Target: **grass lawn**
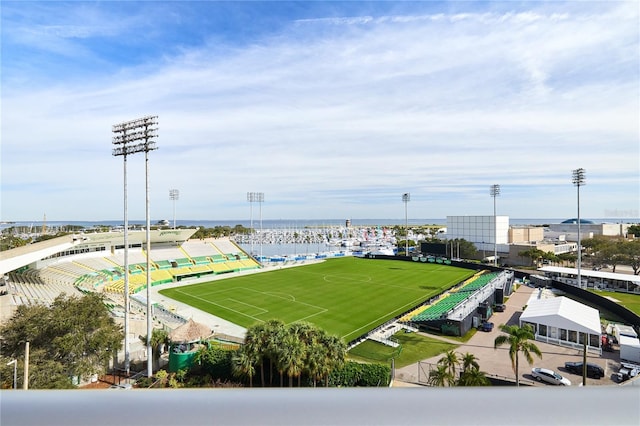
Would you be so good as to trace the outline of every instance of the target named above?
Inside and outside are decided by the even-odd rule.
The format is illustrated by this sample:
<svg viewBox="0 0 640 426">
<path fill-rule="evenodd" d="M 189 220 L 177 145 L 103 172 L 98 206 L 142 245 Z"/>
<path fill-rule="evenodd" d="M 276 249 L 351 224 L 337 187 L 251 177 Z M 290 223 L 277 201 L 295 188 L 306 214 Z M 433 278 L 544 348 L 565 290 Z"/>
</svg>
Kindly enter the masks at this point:
<svg viewBox="0 0 640 426">
<path fill-rule="evenodd" d="M 304 266 L 288 268 L 209 282 L 162 290 L 161 294 L 245 327 L 271 319 L 279 319 L 286 323 L 306 321 L 318 326 L 348 342 L 360 336 L 473 275 L 474 271 L 438 264 L 390 260 L 378 260 L 347 257 Z"/>
<path fill-rule="evenodd" d="M 417 333 L 407 333 L 402 331 L 394 335 L 394 339 L 402 345 L 398 348 L 393 348 L 380 343 L 367 340 L 352 349 L 348 354 L 349 358 L 362 361 L 369 362 L 388 363 L 394 357 L 396 369 L 409 365 L 414 364 L 420 360 L 439 355 L 449 350 L 457 348 L 458 345 L 448 343 L 440 340 L 427 337 Z"/>
<path fill-rule="evenodd" d="M 617 300 L 619 304 L 625 307 L 640 316 L 640 295 L 624 293 L 617 292 L 601 291 L 594 291 L 594 293 L 598 295 L 604 297 L 608 297 Z"/>
</svg>

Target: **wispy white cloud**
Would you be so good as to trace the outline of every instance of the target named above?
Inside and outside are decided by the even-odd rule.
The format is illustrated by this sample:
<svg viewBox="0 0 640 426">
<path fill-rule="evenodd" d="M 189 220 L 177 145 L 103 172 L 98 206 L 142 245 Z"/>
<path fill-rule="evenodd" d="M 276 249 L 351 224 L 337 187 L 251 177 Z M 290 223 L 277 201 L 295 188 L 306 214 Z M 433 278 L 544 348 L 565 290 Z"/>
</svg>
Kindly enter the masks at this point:
<svg viewBox="0 0 640 426">
<path fill-rule="evenodd" d="M 456 12 L 373 14 L 296 19 L 255 43 L 220 45 L 215 33 L 201 44 L 168 46 L 168 52 L 131 67 L 110 63 L 115 73 L 103 74 L 99 70 L 44 88 L 14 84 L 3 91 L 2 218 L 19 219 L 43 214 L 61 219 L 108 219 L 121 217 L 122 161 L 110 156 L 111 124 L 148 114 L 160 115 L 159 151 L 151 153 L 152 211 L 162 217 L 169 211 L 168 188 L 181 188 L 181 215 L 195 219 L 222 219 L 246 216 L 245 191 L 265 191 L 265 218 L 394 217 L 402 213 L 401 192 L 412 192 L 412 214 L 417 217 L 491 213 L 487 185 L 502 184 L 501 211 L 513 217 L 558 217 L 572 215 L 575 203 L 570 178 L 572 168 L 583 167 L 589 171 L 583 210 L 588 217 L 603 217 L 606 210 L 631 211 L 639 205 L 638 11 L 626 3 L 615 3 L 599 10 L 549 9 Z M 71 40 L 64 55 L 96 53 L 95 40 L 127 33 L 122 29 L 92 32 L 70 20 L 54 37 Z M 144 180 L 141 157 L 130 159 L 130 199 L 143 200 Z M 144 204 L 131 202 L 131 216 L 143 217 Z M 98 29 L 106 18 L 94 15 L 90 27 Z M 79 200 L 72 208 L 58 202 L 62 193 L 65 199 Z"/>
</svg>

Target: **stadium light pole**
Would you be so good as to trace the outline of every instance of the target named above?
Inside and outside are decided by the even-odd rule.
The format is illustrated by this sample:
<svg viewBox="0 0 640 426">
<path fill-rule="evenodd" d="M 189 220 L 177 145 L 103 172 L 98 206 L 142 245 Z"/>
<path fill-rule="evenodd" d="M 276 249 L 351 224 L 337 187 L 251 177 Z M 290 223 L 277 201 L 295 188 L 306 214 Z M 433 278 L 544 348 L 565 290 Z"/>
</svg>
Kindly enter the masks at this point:
<svg viewBox="0 0 640 426">
<path fill-rule="evenodd" d="M 262 204 L 264 201 L 264 193 L 262 192 L 258 192 L 257 195 L 257 200 L 259 204 L 259 209 L 260 231 L 260 257 L 262 260 L 263 252 L 263 232 L 262 211 Z"/>
<path fill-rule="evenodd" d="M 177 189 L 171 189 L 169 192 L 169 197 L 173 202 L 173 229 L 176 229 L 176 201 L 179 200 L 179 190 Z"/>
<path fill-rule="evenodd" d="M 128 241 L 127 237 L 128 231 L 126 177 L 126 156 L 140 152 L 145 152 L 145 161 L 146 241 L 147 271 L 146 275 L 147 295 L 147 340 L 148 376 L 152 376 L 151 335 L 150 273 L 150 226 L 149 203 L 148 152 L 156 149 L 154 140 L 157 136 L 157 116 L 147 116 L 141 118 L 121 123 L 113 126 L 111 130 L 114 134 L 112 142 L 115 146 L 113 150 L 113 156 L 123 156 L 125 164 L 124 194 L 125 192 L 125 232 L 124 236 L 125 248 L 125 286 L 124 290 L 125 296 L 125 369 L 128 377 L 130 370 L 130 351 L 128 338 L 129 328 L 129 294 L 128 277 L 129 273 L 128 262 Z"/>
<path fill-rule="evenodd" d="M 253 216 L 252 209 L 253 203 L 255 200 L 255 193 L 253 192 L 247 192 L 247 201 L 249 202 L 250 206 L 250 236 L 249 234 L 250 240 L 250 245 L 251 255 L 254 256 L 253 243 L 253 236 L 251 235 L 253 232 Z"/>
<path fill-rule="evenodd" d="M 582 288 L 581 277 L 581 230 L 580 207 L 580 187 L 586 185 L 585 178 L 585 171 L 583 168 L 579 168 L 572 171 L 572 180 L 573 184 L 577 187 L 577 221 L 578 225 L 577 252 L 578 253 L 577 260 L 577 268 L 578 272 L 577 279 L 578 288 Z"/>
<path fill-rule="evenodd" d="M 405 256 L 408 256 L 408 203 L 410 200 L 410 193 L 403 193 L 402 196 L 402 200 L 405 204 Z"/>
<path fill-rule="evenodd" d="M 252 235 L 253 233 L 253 219 L 252 206 L 255 202 L 259 203 L 260 221 L 261 236 L 260 243 L 260 257 L 262 257 L 262 213 L 261 206 L 264 201 L 264 192 L 247 192 L 247 200 L 250 204 L 250 225 Z M 253 234 L 250 238 L 251 242 L 251 250 L 253 256 L 253 250 Z"/>
<path fill-rule="evenodd" d="M 493 198 L 493 207 L 494 213 L 493 211 L 494 221 L 494 260 L 494 266 L 497 266 L 497 227 L 496 204 L 496 198 L 500 193 L 500 185 L 495 184 L 490 186 L 490 194 Z"/>
</svg>

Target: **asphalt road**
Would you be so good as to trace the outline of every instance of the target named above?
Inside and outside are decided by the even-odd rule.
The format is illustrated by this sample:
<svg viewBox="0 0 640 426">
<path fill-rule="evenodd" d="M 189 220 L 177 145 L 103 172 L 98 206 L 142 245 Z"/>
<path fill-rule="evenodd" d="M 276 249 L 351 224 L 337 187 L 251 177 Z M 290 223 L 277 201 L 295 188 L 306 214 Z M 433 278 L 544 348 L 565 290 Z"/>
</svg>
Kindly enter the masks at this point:
<svg viewBox="0 0 640 426">
<path fill-rule="evenodd" d="M 510 297 L 506 303 L 506 308 L 504 312 L 496 312 L 489 320 L 495 324 L 493 331 L 489 332 L 478 331 L 467 343 L 460 345 L 456 351 L 463 354 L 468 352 L 474 354 L 478 359 L 480 370 L 487 374 L 515 380 L 515 376 L 508 353 L 508 345 L 494 349 L 494 340 L 501 332 L 498 326 L 502 324 L 517 324 L 523 307 L 527 302 L 534 289 L 526 286 L 520 286 Z M 541 386 L 554 386 L 536 382 L 531 375 L 531 367 L 542 367 L 554 370 L 569 379 L 573 385 L 582 385 L 582 376 L 570 373 L 564 369 L 564 362 L 569 361 L 583 361 L 582 351 L 576 349 L 563 347 L 536 341 L 535 343 L 542 353 L 542 360 L 534 355 L 534 363 L 530 366 L 521 354 L 519 358 L 519 374 L 521 382 Z M 421 365 L 417 363 L 406 367 L 396 369 L 394 386 L 404 386 L 414 384 L 425 384 L 428 377 L 428 368 L 425 363 L 436 364 L 441 357 L 439 356 L 423 360 Z M 586 386 L 616 385 L 612 378 L 612 374 L 618 371 L 619 363 L 619 352 L 604 352 L 601 356 L 588 353 L 587 362 L 598 364 L 605 370 L 605 377 L 598 379 L 587 378 Z M 430 337 L 436 336 L 426 334 Z"/>
</svg>

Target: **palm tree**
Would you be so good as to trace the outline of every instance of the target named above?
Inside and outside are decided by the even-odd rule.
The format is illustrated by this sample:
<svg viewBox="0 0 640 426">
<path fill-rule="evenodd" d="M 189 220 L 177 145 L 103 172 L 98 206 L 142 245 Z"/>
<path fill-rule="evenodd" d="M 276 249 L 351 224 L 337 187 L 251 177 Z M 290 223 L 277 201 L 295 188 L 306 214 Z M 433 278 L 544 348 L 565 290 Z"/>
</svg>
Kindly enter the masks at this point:
<svg viewBox="0 0 640 426">
<path fill-rule="evenodd" d="M 455 383 L 455 378 L 456 368 L 460 361 L 456 352 L 452 350 L 446 352 L 444 356 L 438 361 L 438 366 L 444 366 L 447 371 L 449 379 L 448 384 L 452 387 Z"/>
<path fill-rule="evenodd" d="M 533 362 L 532 354 L 536 354 L 539 358 L 543 358 L 541 352 L 537 346 L 528 340 L 535 337 L 531 326 L 527 324 L 523 327 L 515 325 L 510 326 L 502 324 L 499 328 L 504 333 L 495 338 L 494 343 L 494 349 L 496 349 L 504 344 L 509 344 L 509 354 L 514 372 L 516 377 L 516 386 L 519 386 L 519 353 L 522 352 L 530 366 Z"/>
<path fill-rule="evenodd" d="M 162 329 L 153 329 L 150 341 L 151 346 L 152 350 L 152 359 L 153 367 L 152 365 L 154 371 L 159 369 L 159 360 L 161 353 L 161 348 L 162 346 L 166 347 L 169 343 L 169 335 L 167 331 Z M 140 340 L 145 344 L 147 340 L 147 335 L 143 336 L 139 336 Z"/>
<path fill-rule="evenodd" d="M 477 361 L 478 359 L 474 354 L 466 352 L 463 356 L 462 355 L 461 361 L 463 372 L 463 373 L 468 371 L 474 368 L 479 370 L 479 365 Z"/>
<path fill-rule="evenodd" d="M 255 372 L 255 359 L 253 355 L 252 349 L 244 346 L 235 353 L 232 359 L 232 365 L 233 373 L 238 376 L 243 377 L 249 377 L 249 386 L 252 387 L 252 379 Z"/>
<path fill-rule="evenodd" d="M 273 319 L 268 321 L 264 324 L 265 328 L 265 334 L 263 351 L 269 360 L 270 364 L 270 370 L 269 377 L 270 383 L 272 383 L 273 371 L 273 367 L 278 365 L 281 354 L 282 344 L 286 331 L 284 321 Z M 282 371 L 278 368 L 281 380 L 281 388 L 282 386 L 282 376 L 284 371 Z"/>
<path fill-rule="evenodd" d="M 244 350 L 251 354 L 257 364 L 260 368 L 261 382 L 262 387 L 265 387 L 264 362 L 265 355 L 263 348 L 266 347 L 267 336 L 266 329 L 263 323 L 260 323 L 248 328 L 245 337 Z"/>
<path fill-rule="evenodd" d="M 313 382 L 313 387 L 316 387 L 317 381 L 323 377 L 327 362 L 327 348 L 316 341 L 308 349 L 307 353 L 306 368 L 309 376 Z"/>
<path fill-rule="evenodd" d="M 336 369 L 342 368 L 345 362 L 346 350 L 346 344 L 339 338 L 335 336 L 329 335 L 323 332 L 321 336 L 320 343 L 326 346 L 327 350 L 326 355 L 326 362 L 324 366 L 325 387 L 329 387 L 329 377 L 332 371 Z"/>
<path fill-rule="evenodd" d="M 300 377 L 300 376 L 304 367 L 304 344 L 292 334 L 288 334 L 284 339 L 279 361 L 279 370 L 287 373 L 289 380 L 289 387 L 293 387 L 293 377 Z"/>
<path fill-rule="evenodd" d="M 490 382 L 487 378 L 484 372 L 480 371 L 478 367 L 471 367 L 470 369 L 464 370 L 459 379 L 456 386 L 489 386 Z"/>
<path fill-rule="evenodd" d="M 443 387 L 452 383 L 454 379 L 451 375 L 446 365 L 444 365 L 439 363 L 436 369 L 429 372 L 428 383 L 433 386 Z"/>
</svg>

